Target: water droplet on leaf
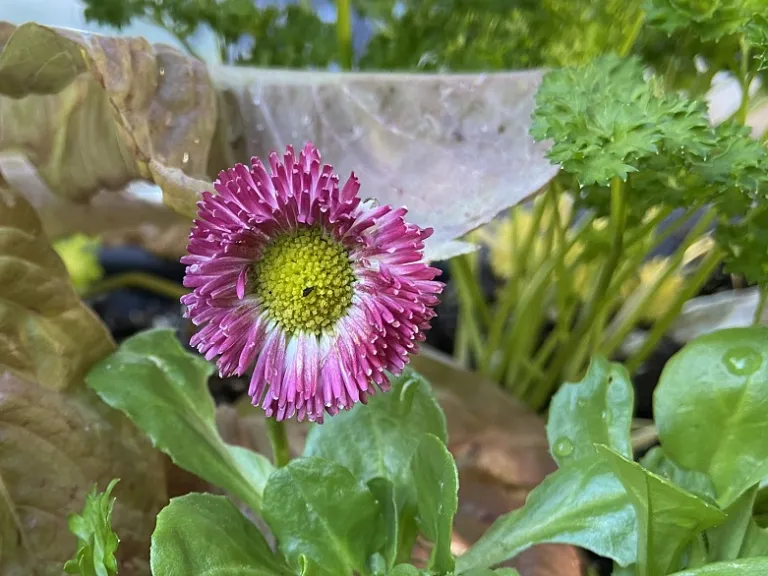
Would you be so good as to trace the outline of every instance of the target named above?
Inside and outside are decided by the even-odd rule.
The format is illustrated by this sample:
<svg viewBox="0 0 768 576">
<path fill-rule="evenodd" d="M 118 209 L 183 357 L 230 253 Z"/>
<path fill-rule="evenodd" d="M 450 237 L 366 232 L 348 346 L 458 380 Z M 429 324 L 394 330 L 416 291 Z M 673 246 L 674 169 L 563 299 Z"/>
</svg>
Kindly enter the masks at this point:
<svg viewBox="0 0 768 576">
<path fill-rule="evenodd" d="M 729 349 L 723 356 L 723 361 L 728 371 L 737 376 L 745 376 L 753 374 L 759 370 L 762 364 L 763 360 L 762 356 L 752 348 L 745 347 L 737 347 Z"/>
<path fill-rule="evenodd" d="M 564 437 L 557 440 L 554 445 L 553 450 L 555 456 L 560 457 L 568 457 L 573 453 L 574 449 L 574 444 L 568 437 Z"/>
</svg>

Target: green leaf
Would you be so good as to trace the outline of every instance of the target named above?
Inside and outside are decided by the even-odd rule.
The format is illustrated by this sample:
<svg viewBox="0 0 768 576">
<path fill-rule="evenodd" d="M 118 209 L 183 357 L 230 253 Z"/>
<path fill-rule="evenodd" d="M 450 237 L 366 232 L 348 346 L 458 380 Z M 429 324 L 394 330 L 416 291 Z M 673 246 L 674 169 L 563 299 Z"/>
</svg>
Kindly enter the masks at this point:
<svg viewBox="0 0 768 576">
<path fill-rule="evenodd" d="M 677 95 L 660 95 L 653 82 L 646 81 L 640 60 L 633 58 L 623 60 L 614 56 L 603 56 L 581 67 L 553 70 L 545 76 L 537 94 L 531 134 L 537 140 L 554 139 L 548 158 L 577 177 L 583 186 L 593 185 L 606 186 L 614 177 L 625 181 L 629 173 L 639 171 L 642 161 L 666 151 L 677 156 L 688 154 L 701 156 L 708 151 L 701 144 L 711 132 L 705 106 L 702 102 L 688 101 Z M 597 200 L 584 197 L 590 205 Z"/>
<path fill-rule="evenodd" d="M 520 576 L 518 571 L 514 569 L 510 568 L 501 568 L 494 570 L 489 569 L 485 568 L 481 568 L 475 569 L 463 573 L 459 576 L 492 576 L 496 575 L 503 576 Z"/>
<path fill-rule="evenodd" d="M 284 561 L 273 553 L 258 528 L 242 515 L 229 499 L 223 496 L 192 493 L 172 500 L 159 514 L 151 545 L 151 572 L 156 575 L 187 574 L 218 574 L 260 576 L 287 576 L 291 573 Z"/>
<path fill-rule="evenodd" d="M 755 485 L 742 494 L 734 503 L 725 510 L 727 518 L 724 523 L 707 531 L 707 540 L 709 544 L 709 552 L 708 556 L 709 562 L 732 560 L 742 557 L 741 551 L 751 524 L 753 524 L 752 515 L 758 486 Z"/>
<path fill-rule="evenodd" d="M 749 523 L 739 554 L 740 558 L 764 557 L 768 557 L 768 530 L 760 526 L 752 519 Z"/>
<path fill-rule="evenodd" d="M 216 427 L 214 414 L 215 408 L 207 386 L 208 379 L 213 371 L 212 365 L 199 356 L 185 352 L 172 330 L 158 329 L 138 334 L 124 341 L 116 352 L 95 366 L 87 376 L 87 384 L 97 392 L 107 404 L 124 412 L 150 437 L 155 446 L 170 456 L 177 465 L 228 491 L 257 511 L 261 508 L 263 489 L 273 468 L 266 458 L 247 449 L 225 443 L 220 436 Z"/>
<path fill-rule="evenodd" d="M 391 576 L 430 576 L 429 572 L 420 570 L 417 568 L 409 564 L 399 564 L 392 569 L 388 574 Z"/>
<path fill-rule="evenodd" d="M 65 572 L 85 576 L 114 576 L 117 572 L 117 562 L 115 555 L 119 541 L 117 536 L 112 529 L 111 518 L 114 505 L 116 498 L 110 498 L 112 490 L 119 480 L 114 478 L 103 493 L 98 493 L 95 485 L 92 490 L 86 497 L 85 503 L 82 513 L 70 515 L 68 523 L 71 531 L 77 536 L 78 546 L 75 558 L 67 562 L 64 566 Z"/>
<path fill-rule="evenodd" d="M 768 475 L 768 444 L 763 440 L 768 434 L 768 421 L 765 417 L 764 399 L 768 396 L 768 363 L 764 360 L 768 351 L 768 327 L 749 327 L 727 329 L 702 336 L 689 343 L 666 363 L 654 396 L 654 413 L 661 443 L 667 455 L 681 466 L 709 474 L 715 484 L 718 504 L 724 508 L 728 507 L 746 490 Z"/>
<path fill-rule="evenodd" d="M 411 464 L 417 496 L 420 524 L 425 536 L 434 543 L 428 565 L 429 570 L 445 573 L 453 571 L 455 563 L 450 547 L 453 525 L 453 519 L 458 507 L 458 474 L 454 460 L 442 440 L 431 434 L 424 434 L 414 455 Z"/>
<path fill-rule="evenodd" d="M 334 576 L 340 574 L 367 573 L 366 564 L 368 557 L 380 547 L 381 521 L 380 510 L 372 493 L 346 469 L 338 464 L 318 458 L 300 458 L 291 461 L 288 465 L 275 471 L 270 478 L 264 492 L 263 516 L 277 538 L 282 552 L 294 566 L 299 567 L 303 555 L 318 566 L 318 573 Z"/>
<path fill-rule="evenodd" d="M 647 17 L 649 23 L 670 34 L 681 31 L 708 41 L 716 41 L 731 35 L 746 32 L 755 15 L 765 12 L 766 6 L 764 0 L 647 0 Z"/>
<path fill-rule="evenodd" d="M 684 548 L 698 533 L 722 522 L 726 515 L 719 509 L 680 489 L 664 479 L 649 472 L 638 464 L 627 459 L 605 446 L 599 445 L 597 449 L 599 454 L 609 462 L 619 480 L 623 484 L 636 511 L 638 523 L 637 576 L 664 576 L 677 567 Z"/>
<path fill-rule="evenodd" d="M 634 392 L 627 370 L 619 364 L 611 363 L 601 357 L 594 357 L 582 382 L 564 384 L 552 398 L 547 425 L 547 436 L 554 458 L 561 467 L 571 462 L 596 455 L 594 444 L 606 444 L 621 454 L 631 458 L 632 452 L 630 433 L 634 406 Z"/>
<path fill-rule="evenodd" d="M 676 572 L 670 576 L 765 576 L 768 572 L 768 557 L 754 558 L 715 563 L 692 569 Z"/>
<path fill-rule="evenodd" d="M 655 446 L 642 457 L 639 463 L 645 468 L 651 472 L 668 480 L 677 486 L 707 501 L 715 502 L 715 489 L 712 481 L 707 474 L 693 470 L 688 470 L 679 466 L 665 455 L 664 450 L 661 446 Z"/>
<path fill-rule="evenodd" d="M 491 527 L 469 550 L 457 558 L 457 572 L 498 564 L 514 557 L 526 549 L 538 543 L 565 543 L 585 548 L 625 566 L 635 562 L 637 549 L 636 515 L 626 491 L 606 462 L 595 459 L 583 459 L 558 470 L 550 475 L 529 494 L 524 507 L 498 518 Z"/>
<path fill-rule="evenodd" d="M 447 432 L 445 417 L 435 398 L 427 381 L 412 369 L 406 369 L 402 375 L 391 380 L 392 389 L 388 393 L 374 395 L 366 405 L 358 405 L 348 412 L 344 412 L 327 421 L 323 425 L 311 427 L 303 455 L 322 458 L 339 463 L 352 472 L 360 481 L 365 482 L 377 477 L 386 478 L 393 483 L 399 505 L 416 497 L 411 477 L 410 462 L 423 434 L 432 433 L 445 443 Z"/>
<path fill-rule="evenodd" d="M 366 484 L 376 500 L 381 511 L 381 515 L 384 529 L 383 533 L 384 540 L 380 550 L 386 569 L 391 570 L 397 560 L 399 536 L 399 519 L 397 503 L 395 497 L 394 487 L 391 481 L 385 478 L 373 478 Z"/>
</svg>

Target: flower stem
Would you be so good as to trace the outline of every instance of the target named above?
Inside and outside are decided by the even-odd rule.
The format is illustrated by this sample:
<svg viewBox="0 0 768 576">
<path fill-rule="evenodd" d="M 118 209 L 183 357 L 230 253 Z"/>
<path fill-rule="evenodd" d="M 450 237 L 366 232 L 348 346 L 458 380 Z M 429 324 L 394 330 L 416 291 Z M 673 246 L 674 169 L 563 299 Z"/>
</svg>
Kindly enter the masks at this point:
<svg viewBox="0 0 768 576">
<path fill-rule="evenodd" d="M 352 24 L 351 11 L 351 0 L 337 0 L 337 18 L 336 27 L 339 57 L 342 69 L 347 70 L 351 70 L 353 65 Z"/>
<path fill-rule="evenodd" d="M 141 272 L 130 272 L 115 275 L 94 283 L 88 289 L 82 296 L 83 299 L 107 292 L 123 288 L 137 288 L 176 300 L 190 291 L 175 282 Z"/>
<path fill-rule="evenodd" d="M 275 467 L 279 468 L 285 466 L 290 460 L 291 456 L 284 422 L 275 420 L 274 418 L 269 417 L 266 419 L 267 431 L 273 455 L 273 460 Z"/>
</svg>

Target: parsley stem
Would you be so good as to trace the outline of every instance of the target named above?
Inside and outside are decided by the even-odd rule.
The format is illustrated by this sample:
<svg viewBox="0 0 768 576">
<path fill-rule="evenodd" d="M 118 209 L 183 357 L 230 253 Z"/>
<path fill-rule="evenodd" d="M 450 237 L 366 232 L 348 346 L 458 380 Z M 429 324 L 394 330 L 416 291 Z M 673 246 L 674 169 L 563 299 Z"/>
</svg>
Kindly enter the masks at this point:
<svg viewBox="0 0 768 576">
<path fill-rule="evenodd" d="M 759 299 L 753 318 L 753 325 L 760 325 L 761 323 L 764 311 L 768 302 L 768 286 L 764 285 L 759 285 Z"/>
<path fill-rule="evenodd" d="M 520 247 L 514 246 L 511 256 L 515 264 L 512 276 L 507 280 L 502 288 L 494 310 L 493 319 L 489 327 L 487 347 L 487 353 L 489 357 L 495 354 L 500 348 L 505 329 L 516 304 L 519 300 L 522 279 L 526 276 L 527 260 L 535 236 L 540 233 L 540 225 L 546 204 L 540 199 L 533 205 L 530 227 Z M 510 218 L 513 218 L 513 230 L 512 237 L 514 242 L 517 233 L 515 215 L 517 211 L 527 210 L 522 206 L 517 206 L 511 210 Z M 500 362 L 494 374 L 494 380 L 500 381 L 507 362 Z M 490 366 L 490 362 L 485 362 Z"/>
<path fill-rule="evenodd" d="M 336 0 L 337 14 L 336 28 L 339 56 L 341 68 L 345 70 L 351 70 L 353 66 L 352 24 L 351 11 L 351 0 Z"/>
<path fill-rule="evenodd" d="M 620 48 L 618 54 L 621 58 L 628 56 L 632 49 L 638 37 L 644 23 L 646 15 L 644 10 L 639 9 L 638 14 L 630 30 Z"/>
<path fill-rule="evenodd" d="M 459 300 L 461 328 L 466 332 L 471 351 L 480 371 L 484 372 L 487 357 L 483 337 L 477 319 L 477 313 L 478 309 L 475 305 L 476 301 L 483 302 L 483 297 L 479 293 L 479 288 L 473 276 L 473 272 L 466 255 L 461 255 L 451 259 L 449 263 L 451 274 L 457 283 L 457 292 Z M 472 287 L 473 283 L 477 291 L 477 295 Z"/>
<path fill-rule="evenodd" d="M 750 47 L 748 42 L 743 35 L 740 40 L 741 52 L 741 61 L 739 79 L 742 92 L 740 106 L 737 115 L 737 121 L 742 125 L 746 124 L 749 108 L 749 91 L 752 79 L 749 68 L 750 52 Z"/>
<path fill-rule="evenodd" d="M 652 352 L 680 314 L 685 302 L 696 295 L 722 260 L 724 255 L 720 247 L 714 247 L 700 264 L 695 274 L 689 281 L 673 305 L 668 308 L 665 313 L 655 324 L 640 350 L 630 357 L 625 364 L 630 373 L 634 373 Z"/>
<path fill-rule="evenodd" d="M 606 301 L 607 292 L 616 269 L 620 262 L 623 251 L 627 211 L 625 196 L 624 184 L 617 176 L 611 180 L 610 192 L 611 196 L 611 216 L 610 223 L 613 228 L 613 236 L 611 249 L 601 269 L 593 292 L 568 340 L 555 357 L 552 363 L 548 368 L 548 378 L 544 385 L 551 388 L 557 384 L 557 380 L 564 376 L 562 372 L 579 348 L 583 339 L 588 333 Z"/>
<path fill-rule="evenodd" d="M 266 417 L 266 423 L 267 431 L 273 455 L 273 462 L 276 467 L 284 467 L 290 460 L 290 451 L 284 421 L 279 422 L 271 417 Z"/>
<path fill-rule="evenodd" d="M 623 344 L 626 338 L 644 315 L 649 305 L 653 302 L 655 297 L 668 279 L 683 263 L 686 250 L 706 232 L 716 215 L 714 211 L 708 211 L 696 224 L 690 231 L 683 242 L 678 246 L 674 255 L 668 260 L 666 268 L 655 280 L 650 286 L 645 288 L 645 294 L 641 293 L 642 286 L 638 290 L 628 302 L 629 306 L 622 309 L 617 315 L 615 325 L 603 338 L 603 345 L 600 350 L 603 355 L 610 356 L 616 348 Z"/>
</svg>

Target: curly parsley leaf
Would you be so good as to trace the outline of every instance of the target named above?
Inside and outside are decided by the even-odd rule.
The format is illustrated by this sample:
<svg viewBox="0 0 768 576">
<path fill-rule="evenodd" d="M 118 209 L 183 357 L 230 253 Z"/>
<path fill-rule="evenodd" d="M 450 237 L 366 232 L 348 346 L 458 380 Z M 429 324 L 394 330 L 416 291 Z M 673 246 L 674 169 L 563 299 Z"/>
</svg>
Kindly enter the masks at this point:
<svg viewBox="0 0 768 576">
<path fill-rule="evenodd" d="M 614 176 L 626 181 L 628 173 L 637 172 L 645 159 L 662 154 L 702 156 L 708 151 L 707 141 L 710 129 L 704 103 L 674 95 L 664 95 L 653 78 L 646 82 L 643 68 L 637 58 L 623 59 L 607 55 L 585 66 L 552 71 L 544 79 L 537 95 L 537 102 L 531 133 L 536 140 L 554 139 L 548 158 L 576 176 L 582 186 L 606 186 Z"/>
<path fill-rule="evenodd" d="M 64 567 L 64 571 L 69 574 L 76 574 L 82 576 L 115 576 L 117 572 L 117 562 L 115 556 L 119 541 L 111 526 L 111 517 L 114 504 L 116 499 L 109 496 L 119 480 L 114 478 L 103 493 L 98 493 L 95 486 L 87 496 L 82 514 L 72 514 L 69 519 L 69 530 L 77 536 L 78 546 L 75 558 L 68 561 Z"/>
<path fill-rule="evenodd" d="M 768 8 L 767 0 L 648 0 L 646 7 L 648 22 L 670 34 L 683 30 L 688 31 L 705 40 L 718 40 L 734 34 L 745 33 L 755 15 L 765 12 Z"/>
</svg>

